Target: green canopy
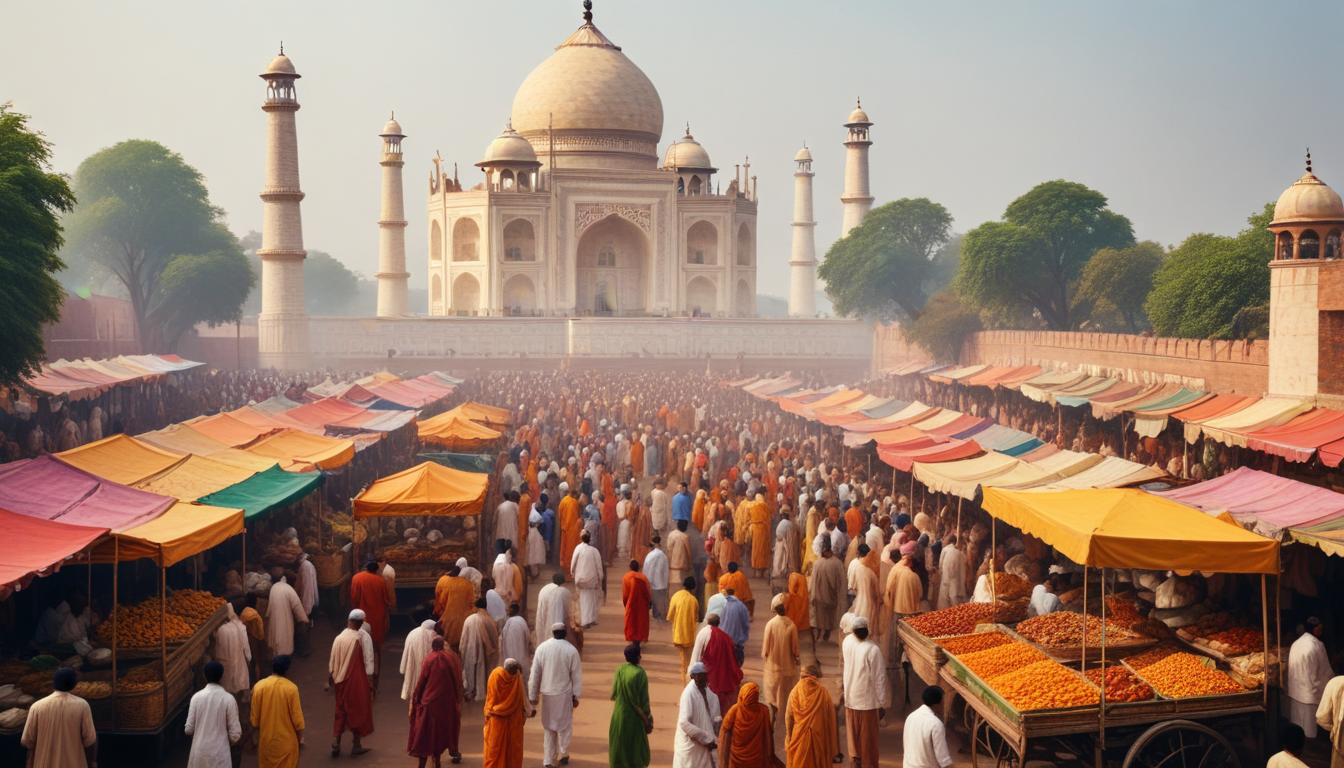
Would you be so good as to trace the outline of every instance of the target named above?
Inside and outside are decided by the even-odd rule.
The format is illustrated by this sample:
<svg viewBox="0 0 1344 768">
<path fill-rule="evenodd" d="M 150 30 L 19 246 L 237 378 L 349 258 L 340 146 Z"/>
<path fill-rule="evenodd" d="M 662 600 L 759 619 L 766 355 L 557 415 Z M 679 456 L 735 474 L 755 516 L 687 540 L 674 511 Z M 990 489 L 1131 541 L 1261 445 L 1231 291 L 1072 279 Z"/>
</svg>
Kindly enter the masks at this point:
<svg viewBox="0 0 1344 768">
<path fill-rule="evenodd" d="M 199 499 L 199 503 L 244 510 L 246 520 L 290 504 L 308 494 L 321 483 L 321 472 L 298 473 L 284 471 L 276 465 L 245 480 Z"/>
<path fill-rule="evenodd" d="M 497 454 L 487 453 L 434 452 L 425 452 L 417 455 L 417 459 L 421 461 L 432 461 L 441 465 L 462 471 L 480 473 L 491 473 L 494 469 Z"/>
</svg>

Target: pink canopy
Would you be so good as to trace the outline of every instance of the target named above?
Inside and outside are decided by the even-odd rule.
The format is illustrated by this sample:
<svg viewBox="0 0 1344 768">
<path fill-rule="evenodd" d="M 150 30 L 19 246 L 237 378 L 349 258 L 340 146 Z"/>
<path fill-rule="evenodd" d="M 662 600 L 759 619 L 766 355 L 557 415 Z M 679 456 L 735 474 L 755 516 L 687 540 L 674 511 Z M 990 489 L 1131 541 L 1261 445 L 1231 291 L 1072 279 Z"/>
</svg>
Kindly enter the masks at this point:
<svg viewBox="0 0 1344 768">
<path fill-rule="evenodd" d="M 1220 477 L 1181 488 L 1159 492 L 1163 496 L 1215 514 L 1225 510 L 1243 524 L 1253 524 L 1257 531 L 1273 536 L 1283 528 L 1315 525 L 1344 516 L 1344 495 L 1327 489 L 1244 467 Z"/>
<path fill-rule="evenodd" d="M 24 515 L 71 524 L 108 528 L 118 532 L 156 518 L 175 503 L 175 499 L 107 481 L 63 463 L 49 456 L 0 465 L 0 507 Z"/>
<path fill-rule="evenodd" d="M 84 549 L 107 533 L 108 528 L 73 525 L 45 520 L 0 509 L 0 529 L 4 532 L 5 546 L 0 548 L 0 599 L 6 599 L 10 593 L 36 575 L 45 575 L 58 569 L 61 563 Z"/>
<path fill-rule="evenodd" d="M 970 458 L 983 453 L 982 447 L 972 439 L 954 440 L 908 450 L 891 450 L 884 448 L 878 448 L 879 459 L 884 463 L 902 472 L 910 472 L 915 462 L 928 463 L 939 463 Z"/>
<path fill-rule="evenodd" d="M 1344 411 L 1316 409 L 1300 415 L 1281 425 L 1268 427 L 1247 433 L 1247 444 L 1249 448 L 1279 456 L 1294 462 L 1305 462 L 1310 460 L 1320 448 L 1344 438 Z"/>
</svg>

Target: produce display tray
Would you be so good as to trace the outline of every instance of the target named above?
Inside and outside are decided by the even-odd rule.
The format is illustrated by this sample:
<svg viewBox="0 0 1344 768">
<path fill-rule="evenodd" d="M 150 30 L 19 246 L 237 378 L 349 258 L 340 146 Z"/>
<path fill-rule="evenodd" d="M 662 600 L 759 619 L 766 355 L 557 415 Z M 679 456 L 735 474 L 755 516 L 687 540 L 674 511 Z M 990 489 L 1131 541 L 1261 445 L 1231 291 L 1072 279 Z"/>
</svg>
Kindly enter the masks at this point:
<svg viewBox="0 0 1344 768">
<path fill-rule="evenodd" d="M 1024 738 L 1039 736 L 1060 735 L 1083 732 L 1095 727 L 1099 714 L 1097 705 L 1081 705 L 1072 707 L 1023 711 L 1017 710 L 976 674 L 966 667 L 955 654 L 946 653 L 947 660 L 942 670 L 942 676 L 956 681 L 969 702 L 978 702 L 987 709 L 993 711 L 999 719 L 1014 726 Z M 1091 686 L 1096 687 L 1076 670 L 1065 668 Z M 986 712 L 977 707 L 977 711 L 990 720 Z"/>
<path fill-rule="evenodd" d="M 911 667 L 921 680 L 929 685 L 937 684 L 939 677 L 939 670 L 947 662 L 947 655 L 935 640 L 920 633 L 908 624 L 904 619 L 897 623 L 897 636 L 903 645 L 907 657 L 911 663 Z"/>
<path fill-rule="evenodd" d="M 1001 630 L 1038 649 L 1054 660 L 1062 663 L 1077 662 L 1084 659 L 1083 649 L 1082 645 L 1060 646 L 1046 645 L 1023 637 L 1005 625 L 999 625 Z M 1153 637 L 1144 639 L 1118 642 L 1108 641 L 1105 646 L 1107 660 L 1117 659 L 1147 650 L 1157 645 L 1161 642 Z M 1101 661 L 1101 645 L 1087 645 L 1085 661 Z"/>
<path fill-rule="evenodd" d="M 222 603 L 212 615 L 185 640 L 166 643 L 166 654 L 171 658 L 180 655 L 201 655 L 207 646 L 215 630 L 227 620 L 227 603 Z M 162 651 L 158 645 L 146 647 L 117 646 L 117 656 L 119 660 L 158 659 Z"/>
<path fill-rule="evenodd" d="M 1173 712 L 1183 717 L 1215 716 L 1219 715 L 1263 711 L 1263 691 L 1258 688 L 1239 693 L 1177 698 L 1166 698 L 1173 704 Z M 1161 695 L 1157 688 L 1138 671 L 1122 659 L 1121 664 L 1137 677 Z"/>
</svg>

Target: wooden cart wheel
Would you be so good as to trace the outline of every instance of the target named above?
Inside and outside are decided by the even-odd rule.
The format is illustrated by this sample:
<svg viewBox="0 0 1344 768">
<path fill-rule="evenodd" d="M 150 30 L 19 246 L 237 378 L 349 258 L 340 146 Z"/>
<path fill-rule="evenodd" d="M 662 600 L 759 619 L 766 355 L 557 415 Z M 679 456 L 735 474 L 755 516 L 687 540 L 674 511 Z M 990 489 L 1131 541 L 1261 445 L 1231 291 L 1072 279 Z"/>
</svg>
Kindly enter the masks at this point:
<svg viewBox="0 0 1344 768">
<path fill-rule="evenodd" d="M 974 724 L 971 729 L 972 767 L 978 766 L 981 750 L 993 761 L 995 768 L 1016 768 L 1022 764 L 1020 757 L 1009 743 L 998 734 L 978 713 L 974 713 Z"/>
<path fill-rule="evenodd" d="M 1174 720 L 1155 724 L 1142 733 L 1130 747 L 1121 768 L 1240 768 L 1241 763 L 1230 743 L 1219 733 L 1199 723 L 1187 720 Z"/>
</svg>

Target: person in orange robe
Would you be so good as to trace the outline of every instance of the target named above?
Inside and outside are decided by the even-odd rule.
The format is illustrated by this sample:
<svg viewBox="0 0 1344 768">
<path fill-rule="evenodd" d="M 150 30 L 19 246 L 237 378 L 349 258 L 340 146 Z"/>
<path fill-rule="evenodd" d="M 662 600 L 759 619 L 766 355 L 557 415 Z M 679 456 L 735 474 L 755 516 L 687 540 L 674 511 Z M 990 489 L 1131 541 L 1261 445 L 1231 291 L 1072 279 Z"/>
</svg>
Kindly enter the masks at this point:
<svg viewBox="0 0 1344 768">
<path fill-rule="evenodd" d="M 759 702 L 759 688 L 755 682 L 745 682 L 740 689 L 736 702 L 724 716 L 719 735 L 720 757 L 720 768 L 783 768 L 783 764 L 774 753 L 774 744 L 772 718 L 768 707 Z"/>
<path fill-rule="evenodd" d="M 727 572 L 720 576 L 718 582 L 719 591 L 723 592 L 729 589 L 733 590 L 736 597 L 747 605 L 750 615 L 754 617 L 754 607 L 755 603 L 748 578 L 740 569 L 737 562 L 731 560 L 727 567 Z"/>
<path fill-rule="evenodd" d="M 573 550 L 578 544 L 583 525 L 581 519 L 577 488 L 570 488 L 568 492 L 560 501 L 557 508 L 556 522 L 558 526 L 560 565 L 567 577 L 572 577 L 571 566 L 571 561 Z"/>
<path fill-rule="evenodd" d="M 708 497 L 706 492 L 703 488 L 697 489 L 692 509 L 692 523 L 696 529 L 702 532 L 705 531 L 705 515 Z"/>
<path fill-rule="evenodd" d="M 789 696 L 784 722 L 786 763 L 791 768 L 826 768 L 843 759 L 840 750 L 835 708 L 829 693 L 820 681 L 820 666 L 814 663 L 804 668 L 800 680 Z"/>
<path fill-rule="evenodd" d="M 607 550 L 608 563 L 611 553 L 615 552 L 616 547 L 618 522 L 616 515 L 616 508 L 618 501 L 612 473 L 604 468 L 602 487 L 602 503 L 600 514 L 604 540 L 610 543 Z"/>
<path fill-rule="evenodd" d="M 370 560 L 363 571 L 354 575 L 351 580 L 350 587 L 351 606 L 364 611 L 375 649 L 376 670 L 380 668 L 381 651 L 389 624 L 389 611 L 395 603 L 386 581 L 381 575 L 376 561 Z"/>
<path fill-rule="evenodd" d="M 771 511 L 764 499 L 763 494 L 758 491 L 753 501 L 749 502 L 746 515 L 750 530 L 751 552 L 751 566 L 758 577 L 764 577 L 771 564 L 773 538 L 768 531 Z"/>
<path fill-rule="evenodd" d="M 730 563 L 740 562 L 741 550 L 735 539 L 733 526 L 726 520 L 719 528 L 720 534 L 715 544 L 714 553 L 719 563 L 720 569 L 726 571 Z"/>
<path fill-rule="evenodd" d="M 647 577 L 641 572 L 641 566 L 639 560 L 630 560 L 629 570 L 623 578 L 622 591 L 622 601 L 625 611 L 624 631 L 626 640 L 637 644 L 649 641 L 650 606 L 652 598 L 651 587 Z"/>
<path fill-rule="evenodd" d="M 527 566 L 527 544 L 532 497 L 527 491 L 529 485 L 525 479 L 518 490 L 519 496 L 517 501 L 518 507 L 518 522 L 519 540 L 515 542 L 516 553 L 515 562 Z"/>
<path fill-rule="evenodd" d="M 585 418 L 581 422 L 579 428 L 579 437 L 587 437 L 591 435 L 592 431 L 589 419 Z"/>
<path fill-rule="evenodd" d="M 504 666 L 495 668 L 488 679 L 486 697 L 484 705 L 483 756 L 482 768 L 521 768 L 523 761 L 525 720 L 531 716 L 525 693 L 526 684 L 521 675 L 521 666 L 517 660 L 507 659 Z"/>
<path fill-rule="evenodd" d="M 645 472 L 644 462 L 645 454 L 645 447 L 642 440 L 642 436 L 637 432 L 632 437 L 631 452 L 631 456 L 630 460 L 633 474 L 636 479 L 644 477 Z"/>
<path fill-rule="evenodd" d="M 862 527 L 863 519 L 862 514 L 857 505 L 852 505 L 844 514 L 847 535 L 853 540 L 862 539 Z"/>
<path fill-rule="evenodd" d="M 810 629 L 809 604 L 809 595 L 806 577 L 800 573 L 794 572 L 789 575 L 785 600 L 786 614 L 795 624 L 801 633 Z"/>
<path fill-rule="evenodd" d="M 475 588 L 471 581 L 460 575 L 460 568 L 453 564 L 437 583 L 435 590 L 435 615 L 438 616 L 442 632 L 449 645 L 454 649 L 459 648 L 464 620 L 474 611 Z"/>
</svg>

